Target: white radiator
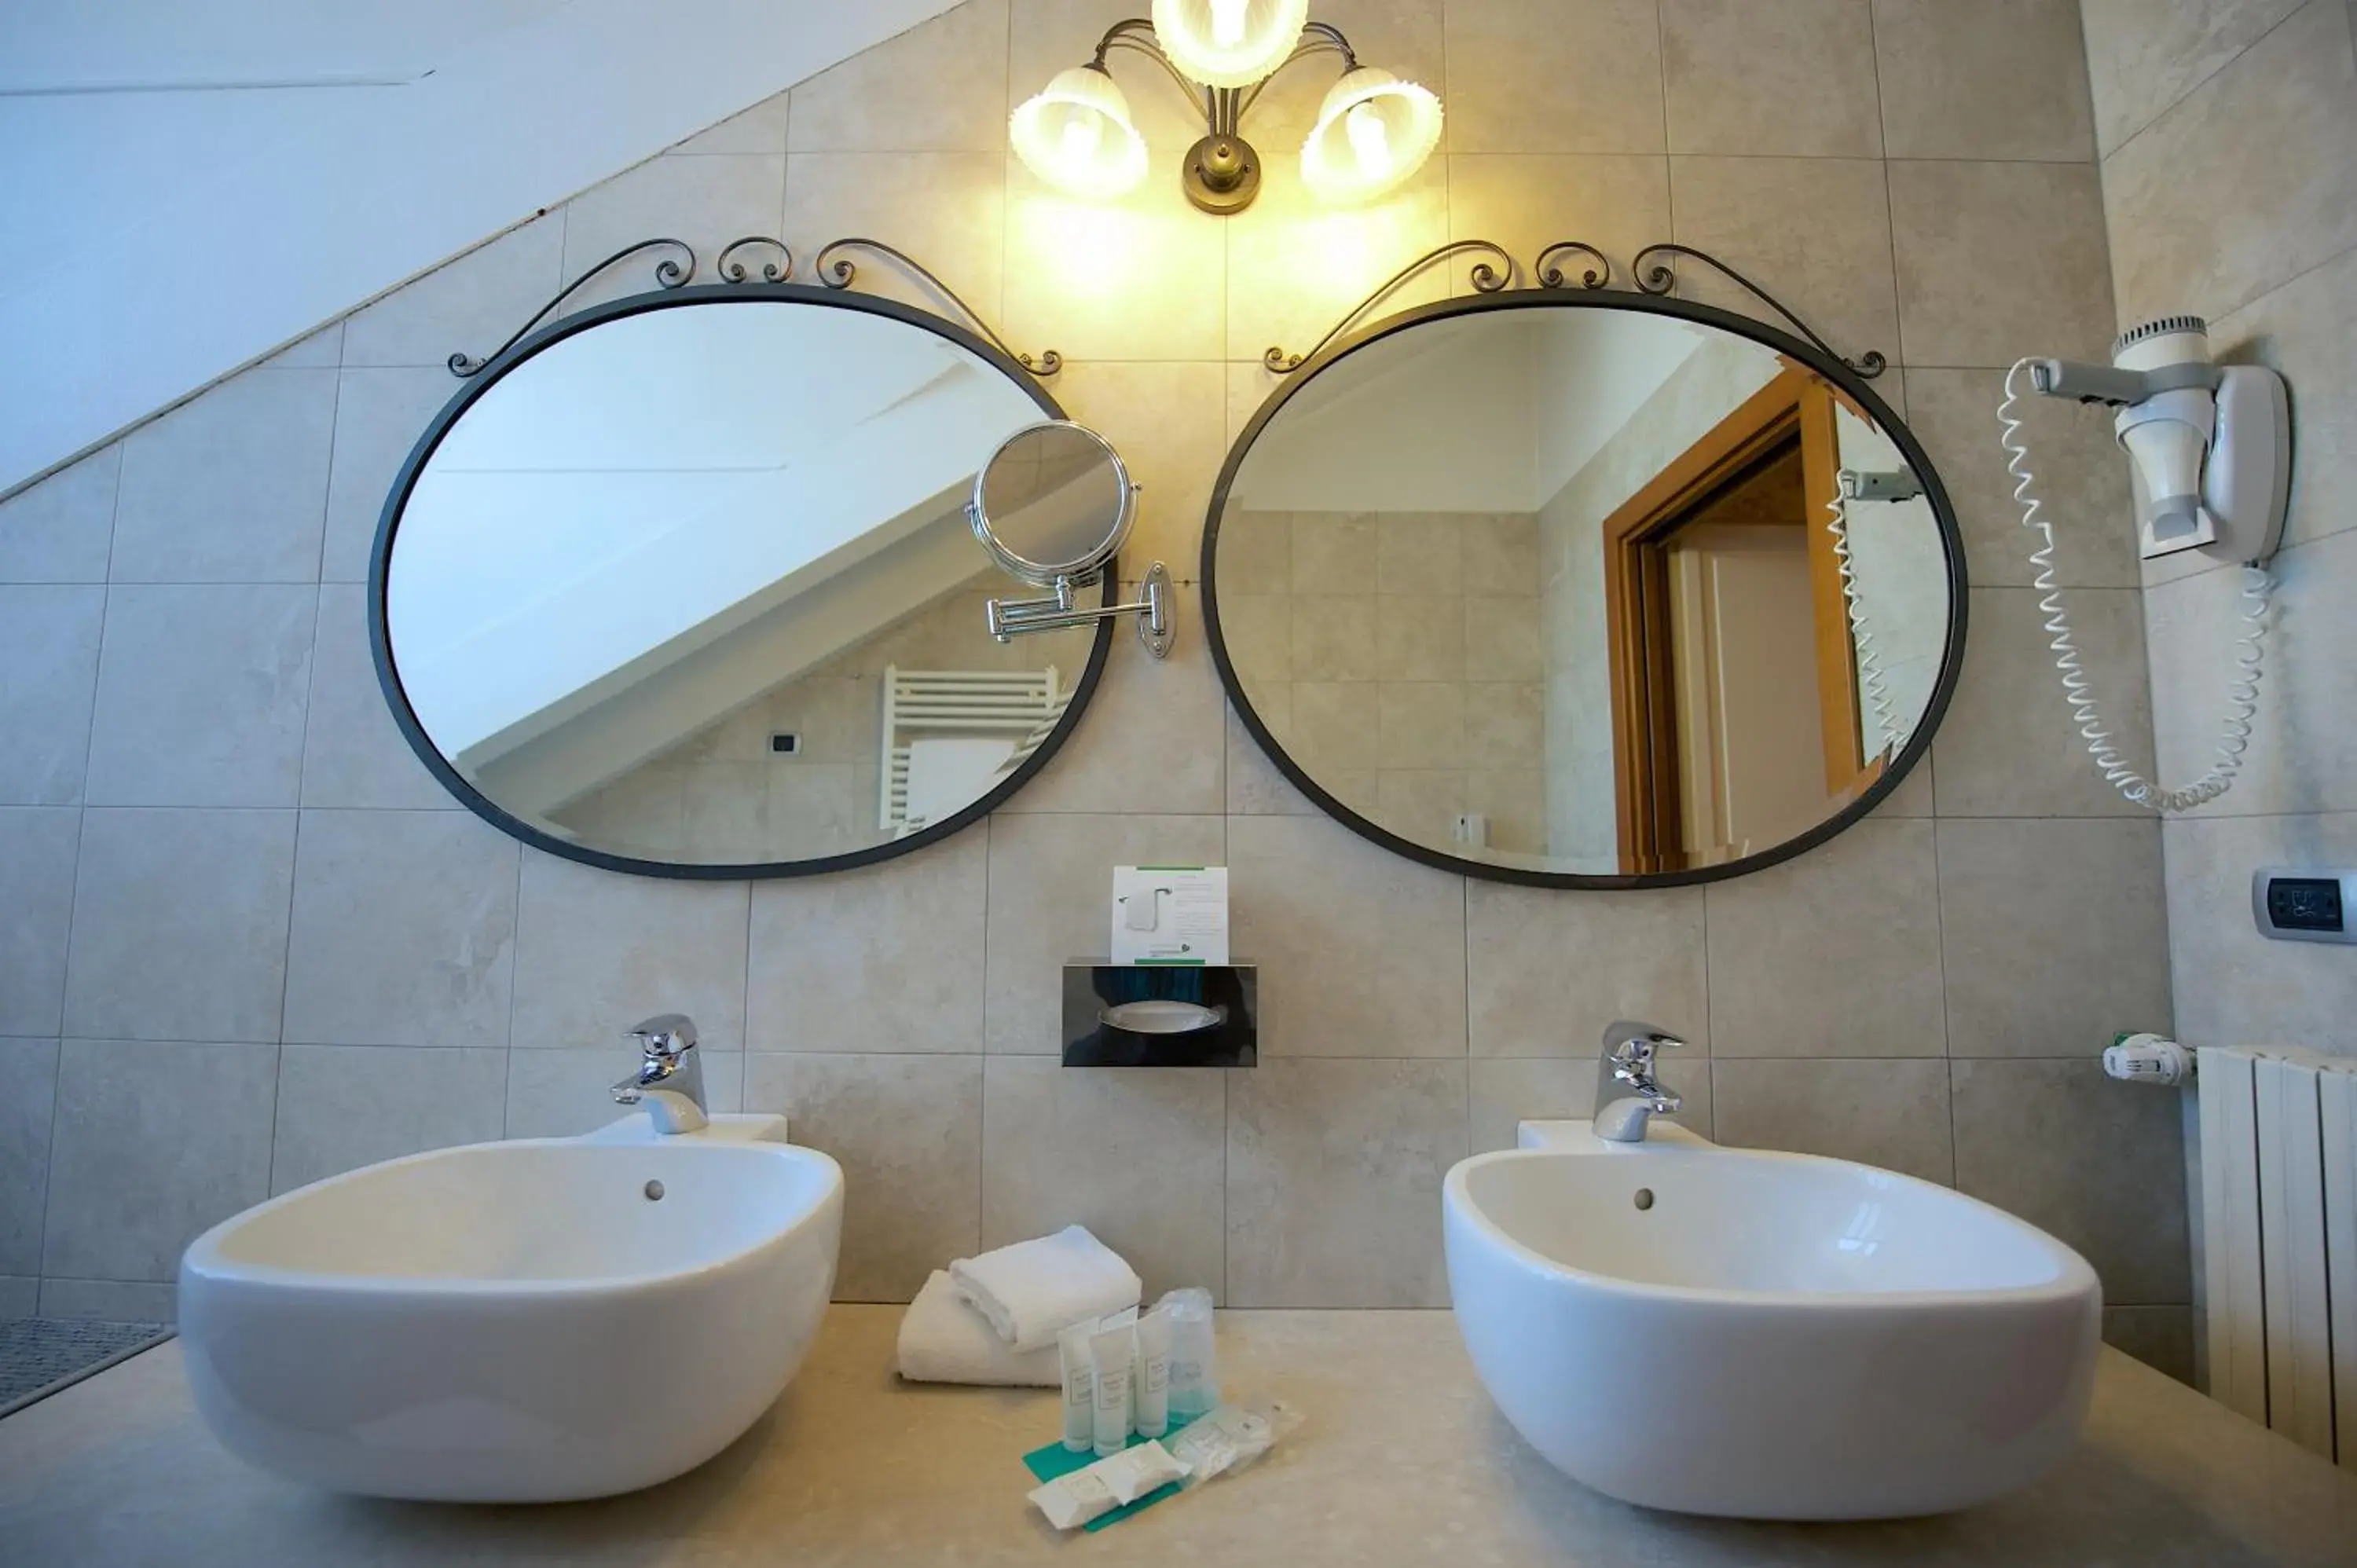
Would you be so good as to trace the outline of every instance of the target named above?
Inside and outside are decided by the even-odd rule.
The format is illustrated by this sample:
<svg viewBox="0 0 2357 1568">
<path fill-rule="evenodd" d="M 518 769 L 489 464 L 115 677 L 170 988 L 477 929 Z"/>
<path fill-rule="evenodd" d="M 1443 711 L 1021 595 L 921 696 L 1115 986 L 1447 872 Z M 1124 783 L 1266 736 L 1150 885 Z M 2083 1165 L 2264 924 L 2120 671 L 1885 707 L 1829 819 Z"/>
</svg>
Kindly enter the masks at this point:
<svg viewBox="0 0 2357 1568">
<path fill-rule="evenodd" d="M 880 827 L 897 835 L 908 831 L 908 785 L 911 743 L 919 737 L 1005 736 L 1012 751 L 1000 771 L 1002 777 L 1025 762 L 1060 721 L 1073 695 L 1054 667 L 997 671 L 908 670 L 888 665 L 883 684 L 878 812 Z"/>
<path fill-rule="evenodd" d="M 2357 1062 L 2326 1060 L 2277 1050 L 2204 1047 L 2199 1051 L 2198 1076 L 2210 1391 L 2222 1403 L 2357 1471 Z"/>
</svg>

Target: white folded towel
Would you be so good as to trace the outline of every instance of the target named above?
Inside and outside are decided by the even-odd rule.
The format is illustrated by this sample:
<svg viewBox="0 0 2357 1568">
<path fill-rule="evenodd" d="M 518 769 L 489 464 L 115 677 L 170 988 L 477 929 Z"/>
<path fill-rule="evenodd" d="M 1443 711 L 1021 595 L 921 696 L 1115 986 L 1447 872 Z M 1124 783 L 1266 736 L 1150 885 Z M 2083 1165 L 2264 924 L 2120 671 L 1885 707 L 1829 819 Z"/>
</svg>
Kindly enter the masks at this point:
<svg viewBox="0 0 2357 1568">
<path fill-rule="evenodd" d="M 1001 1248 L 974 1258 L 952 1261 L 948 1271 L 959 1298 L 981 1312 L 996 1334 L 1017 1352 L 1053 1347 L 1061 1329 L 1085 1318 L 1105 1316 L 1139 1304 L 1143 1286 L 1138 1277 L 1126 1262 L 1078 1224 L 1054 1234 Z"/>
<path fill-rule="evenodd" d="M 1056 1347 L 1017 1353 L 993 1330 L 987 1320 L 956 1295 L 948 1273 L 935 1270 L 905 1314 L 898 1337 L 899 1375 L 907 1380 L 1000 1386 L 1060 1386 L 1061 1373 Z"/>
</svg>

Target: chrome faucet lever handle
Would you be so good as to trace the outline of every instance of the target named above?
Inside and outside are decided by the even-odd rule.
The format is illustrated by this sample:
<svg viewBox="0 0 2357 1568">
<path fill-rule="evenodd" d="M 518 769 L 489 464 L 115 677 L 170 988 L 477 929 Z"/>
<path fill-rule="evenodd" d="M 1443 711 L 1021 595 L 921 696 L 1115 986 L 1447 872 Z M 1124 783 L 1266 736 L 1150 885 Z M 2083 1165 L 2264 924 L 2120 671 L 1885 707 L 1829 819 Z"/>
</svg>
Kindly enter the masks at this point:
<svg viewBox="0 0 2357 1568">
<path fill-rule="evenodd" d="M 1659 1026 L 1623 1019 L 1609 1026 L 1604 1035 L 1592 1126 L 1598 1137 L 1613 1142 L 1643 1142 L 1651 1115 L 1674 1113 L 1683 1107 L 1681 1096 L 1662 1087 L 1654 1075 L 1660 1050 L 1684 1047 L 1686 1042 Z"/>
<path fill-rule="evenodd" d="M 627 1037 L 638 1039 L 648 1058 L 673 1058 L 697 1044 L 697 1034 L 693 1020 L 682 1014 L 664 1014 L 647 1019 L 626 1032 Z"/>
</svg>

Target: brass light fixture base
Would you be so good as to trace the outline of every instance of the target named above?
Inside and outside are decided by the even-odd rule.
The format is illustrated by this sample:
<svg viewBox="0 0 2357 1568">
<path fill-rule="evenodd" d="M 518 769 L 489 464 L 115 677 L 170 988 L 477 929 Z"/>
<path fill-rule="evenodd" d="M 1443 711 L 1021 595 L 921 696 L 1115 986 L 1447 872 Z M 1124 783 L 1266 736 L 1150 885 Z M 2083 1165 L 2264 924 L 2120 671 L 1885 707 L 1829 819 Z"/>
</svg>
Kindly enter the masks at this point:
<svg viewBox="0 0 2357 1568">
<path fill-rule="evenodd" d="M 1182 163 L 1182 187 L 1189 201 L 1200 209 L 1217 216 L 1232 215 L 1250 206 L 1259 191 L 1262 177 L 1260 156 L 1249 142 L 1232 133 L 1213 133 L 1196 142 L 1189 150 Z"/>
</svg>

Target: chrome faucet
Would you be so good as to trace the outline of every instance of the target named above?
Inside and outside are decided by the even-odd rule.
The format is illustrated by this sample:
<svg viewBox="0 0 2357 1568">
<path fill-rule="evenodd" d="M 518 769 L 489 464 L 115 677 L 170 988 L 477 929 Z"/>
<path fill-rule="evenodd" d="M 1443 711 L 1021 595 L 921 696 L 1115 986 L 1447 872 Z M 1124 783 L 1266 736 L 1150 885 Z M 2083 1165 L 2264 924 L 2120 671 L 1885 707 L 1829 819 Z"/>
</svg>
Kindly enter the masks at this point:
<svg viewBox="0 0 2357 1568">
<path fill-rule="evenodd" d="M 1592 1126 L 1597 1137 L 1617 1143 L 1644 1142 L 1652 1115 L 1675 1113 L 1683 1106 L 1680 1095 L 1663 1089 L 1654 1077 L 1658 1052 L 1664 1047 L 1681 1047 L 1686 1043 L 1651 1024 L 1622 1020 L 1611 1024 L 1604 1034 Z"/>
<path fill-rule="evenodd" d="M 656 1133 L 669 1134 L 694 1133 L 708 1125 L 708 1115 L 694 1025 L 683 1015 L 670 1014 L 650 1018 L 626 1033 L 641 1046 L 642 1060 L 637 1072 L 611 1087 L 612 1099 L 622 1105 L 645 1104 Z"/>
</svg>

